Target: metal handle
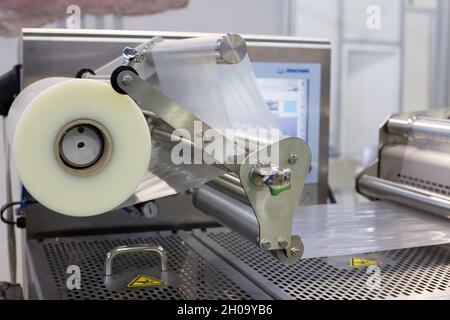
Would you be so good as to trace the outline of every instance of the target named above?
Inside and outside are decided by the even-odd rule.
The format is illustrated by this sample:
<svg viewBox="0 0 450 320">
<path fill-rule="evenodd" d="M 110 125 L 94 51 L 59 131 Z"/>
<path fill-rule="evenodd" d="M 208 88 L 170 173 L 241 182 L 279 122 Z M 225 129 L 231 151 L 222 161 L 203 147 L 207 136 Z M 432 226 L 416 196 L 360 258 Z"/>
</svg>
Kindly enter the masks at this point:
<svg viewBox="0 0 450 320">
<path fill-rule="evenodd" d="M 112 262 L 115 257 L 120 254 L 126 253 L 143 252 L 155 252 L 159 254 L 161 259 L 161 271 L 167 271 L 167 257 L 166 252 L 163 247 L 146 244 L 142 244 L 138 245 L 129 245 L 121 246 L 114 248 L 107 253 L 105 263 L 105 272 L 106 276 L 110 276 L 112 273 Z"/>
</svg>

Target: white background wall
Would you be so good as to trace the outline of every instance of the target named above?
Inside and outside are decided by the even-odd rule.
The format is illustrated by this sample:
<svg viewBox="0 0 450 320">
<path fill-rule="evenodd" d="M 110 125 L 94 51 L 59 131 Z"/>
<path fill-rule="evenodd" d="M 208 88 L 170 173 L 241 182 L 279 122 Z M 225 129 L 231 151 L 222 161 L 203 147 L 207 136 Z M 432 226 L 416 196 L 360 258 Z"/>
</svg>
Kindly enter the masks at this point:
<svg viewBox="0 0 450 320">
<path fill-rule="evenodd" d="M 292 11 L 293 35 L 331 38 L 333 48 L 331 102 L 330 136 L 331 152 L 340 155 L 330 160 L 330 182 L 340 202 L 361 201 L 354 192 L 354 176 L 374 156 L 378 138 L 377 130 L 382 121 L 392 113 L 427 109 L 431 107 L 433 50 L 439 50 L 439 44 L 436 39 L 435 17 L 439 2 L 435 0 L 304 0 L 296 0 Z M 366 24 L 368 16 L 366 10 L 370 4 L 380 7 L 381 29 L 371 31 Z"/>
<path fill-rule="evenodd" d="M 404 53 L 403 87 L 402 98 L 404 111 L 415 111 L 423 109 L 423 106 L 431 106 L 431 69 L 433 54 L 433 43 L 435 35 L 434 30 L 436 20 L 434 16 L 435 12 L 434 8 L 424 7 L 426 10 L 417 11 L 411 10 L 405 17 Z M 427 12 L 426 8 L 430 9 Z"/>
<path fill-rule="evenodd" d="M 308 37 L 330 38 L 333 46 L 331 101 L 331 141 L 333 146 L 347 162 L 342 167 L 331 165 L 330 172 L 336 187 L 353 188 L 354 168 L 361 163 L 365 149 L 375 146 L 377 141 L 376 129 L 383 118 L 397 111 L 429 108 L 432 49 L 434 29 L 434 14 L 437 0 L 406 1 L 398 0 L 196 0 L 190 0 L 188 7 L 148 16 L 136 17 L 124 17 L 121 22 L 110 16 L 99 19 L 88 16 L 84 19 L 85 28 L 108 28 L 121 27 L 127 29 L 210 32 L 232 32 L 252 34 L 285 35 L 289 34 Z M 7 71 L 17 62 L 17 39 L 0 39 L 0 73 Z M 6 238 L 4 225 L 0 224 L 0 280 L 8 280 L 8 271 L 6 255 Z M 378 5 L 381 9 L 381 30 L 369 30 L 366 26 L 367 15 L 366 8 L 370 5 Z M 1 152 L 4 146 L 0 146 L 0 204 L 4 204 L 4 163 Z M 65 26 L 63 21 L 52 26 Z"/>
</svg>

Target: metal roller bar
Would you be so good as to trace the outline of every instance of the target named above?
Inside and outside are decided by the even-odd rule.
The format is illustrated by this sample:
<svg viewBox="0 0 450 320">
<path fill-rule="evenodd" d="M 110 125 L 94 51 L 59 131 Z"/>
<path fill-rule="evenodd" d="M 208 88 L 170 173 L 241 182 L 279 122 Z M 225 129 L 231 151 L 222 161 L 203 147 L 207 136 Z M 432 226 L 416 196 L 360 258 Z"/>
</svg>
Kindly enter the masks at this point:
<svg viewBox="0 0 450 320">
<path fill-rule="evenodd" d="M 371 197 L 394 202 L 442 216 L 446 218 L 450 218 L 450 198 L 439 194 L 414 187 L 405 185 L 364 174 L 358 179 L 358 189 L 363 195 Z"/>
<path fill-rule="evenodd" d="M 438 136 L 445 138 L 450 138 L 450 120 L 445 119 L 441 119 L 422 117 L 417 117 L 412 118 L 406 117 L 393 117 L 388 120 L 387 127 L 388 133 L 393 134 L 397 134 L 412 137 L 410 138 L 423 139 L 432 138 L 434 139 Z"/>
<path fill-rule="evenodd" d="M 250 205 L 249 201 L 238 177 L 232 174 L 225 174 L 213 180 L 208 183 L 209 186 L 222 192 L 245 204 Z"/>
<path fill-rule="evenodd" d="M 121 56 L 115 59 L 95 70 L 95 74 L 86 73 L 81 77 L 92 79 L 109 80 L 111 73 L 116 69 L 118 65 L 129 65 L 136 69 L 139 74 L 142 78 L 147 79 L 155 72 L 152 52 L 158 43 L 163 44 L 164 48 L 159 48 L 159 50 L 166 50 L 169 52 L 187 52 L 205 54 L 205 50 L 211 45 L 211 37 L 207 41 L 203 38 L 190 38 L 169 42 L 163 41 L 162 37 L 153 37 L 152 39 L 133 48 L 129 47 L 125 47 Z M 236 64 L 242 61 L 245 57 L 247 53 L 247 48 L 245 40 L 238 34 L 230 33 L 220 36 L 215 39 L 214 48 L 216 56 L 216 62 L 219 64 Z"/>
<path fill-rule="evenodd" d="M 229 64 L 237 64 L 243 60 L 247 53 L 246 41 L 238 34 L 229 33 L 213 39 L 211 37 L 193 38 L 184 39 L 170 42 L 159 42 L 155 48 L 151 48 L 147 50 L 144 49 L 143 53 L 150 63 L 153 65 L 152 50 L 159 50 L 170 53 L 183 52 L 181 53 L 199 54 L 203 56 L 208 49 L 211 48 L 212 41 L 214 41 L 214 48 L 216 56 L 216 62 L 220 64 L 222 63 Z"/>
<path fill-rule="evenodd" d="M 95 75 L 87 73 L 84 73 L 82 76 L 83 79 L 87 79 L 100 80 L 109 82 L 110 80 L 110 75 Z"/>
<path fill-rule="evenodd" d="M 244 39 L 240 35 L 236 34 L 228 33 L 228 34 L 221 36 L 218 40 L 216 44 L 216 48 L 215 48 L 217 56 L 217 62 L 220 63 L 236 64 L 243 60 L 247 53 L 246 43 Z"/>
<path fill-rule="evenodd" d="M 256 217 L 251 208 L 235 198 L 224 195 L 224 193 L 209 186 L 205 185 L 200 187 L 194 195 L 193 203 L 200 210 L 212 216 L 222 224 L 228 227 L 249 241 L 259 246 L 259 225 Z"/>
</svg>

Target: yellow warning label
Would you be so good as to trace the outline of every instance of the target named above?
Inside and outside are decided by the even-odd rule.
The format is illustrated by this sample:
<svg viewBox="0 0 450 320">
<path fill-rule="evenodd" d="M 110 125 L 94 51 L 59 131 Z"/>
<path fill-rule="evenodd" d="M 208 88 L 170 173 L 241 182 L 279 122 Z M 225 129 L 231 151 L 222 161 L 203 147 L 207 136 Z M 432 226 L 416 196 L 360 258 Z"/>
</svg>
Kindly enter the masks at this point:
<svg viewBox="0 0 450 320">
<path fill-rule="evenodd" d="M 167 282 L 157 279 L 144 275 L 139 275 L 132 281 L 126 286 L 129 287 L 141 287 L 159 285 L 165 285 L 166 283 Z"/>
<path fill-rule="evenodd" d="M 356 257 L 351 257 L 350 260 L 350 267 L 365 267 L 373 265 L 378 265 L 383 264 L 383 262 L 375 260 L 363 259 Z"/>
</svg>

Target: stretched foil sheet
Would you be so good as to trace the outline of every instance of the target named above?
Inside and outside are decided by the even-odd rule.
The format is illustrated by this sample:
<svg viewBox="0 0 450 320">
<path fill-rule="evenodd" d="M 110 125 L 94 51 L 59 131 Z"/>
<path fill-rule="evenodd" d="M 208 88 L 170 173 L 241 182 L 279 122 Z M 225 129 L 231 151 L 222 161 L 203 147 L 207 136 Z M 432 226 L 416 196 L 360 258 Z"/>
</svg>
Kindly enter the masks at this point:
<svg viewBox="0 0 450 320">
<path fill-rule="evenodd" d="M 215 129 L 219 130 L 224 134 L 227 129 L 239 130 L 254 135 L 260 134 L 251 130 L 277 130 L 278 126 L 266 104 L 259 90 L 256 80 L 248 55 L 240 62 L 236 64 L 217 63 L 216 45 L 218 40 L 216 36 L 180 40 L 167 40 L 156 44 L 152 51 L 152 57 L 162 91 L 169 97 L 179 103 L 194 115 Z"/>
<path fill-rule="evenodd" d="M 450 221 L 444 218 L 391 203 L 378 201 L 364 203 L 343 205 L 323 205 L 300 207 L 295 215 L 293 227 L 293 233 L 300 234 L 305 247 L 304 258 L 319 257 L 329 257 L 363 253 L 442 244 L 450 243 Z"/>
<path fill-rule="evenodd" d="M 157 76 L 157 83 L 164 94 L 185 108 L 200 120 L 225 136 L 230 129 L 234 135 L 232 139 L 248 150 L 280 139 L 278 127 L 259 90 L 248 55 L 240 62 L 236 64 L 223 64 L 217 63 L 216 45 L 218 40 L 217 35 L 199 38 L 176 40 L 166 40 L 155 43 L 150 52 Z M 210 165 L 182 163 L 174 164 L 171 158 L 172 154 L 171 131 L 166 134 L 153 134 L 152 158 L 150 164 L 148 177 L 142 184 L 135 196 L 143 201 L 188 190 L 201 185 L 225 173 L 222 169 Z M 154 193 L 152 187 L 159 177 L 158 192 Z M 237 153 L 244 151 L 242 147 Z M 249 138 L 253 142 L 248 144 Z"/>
</svg>

